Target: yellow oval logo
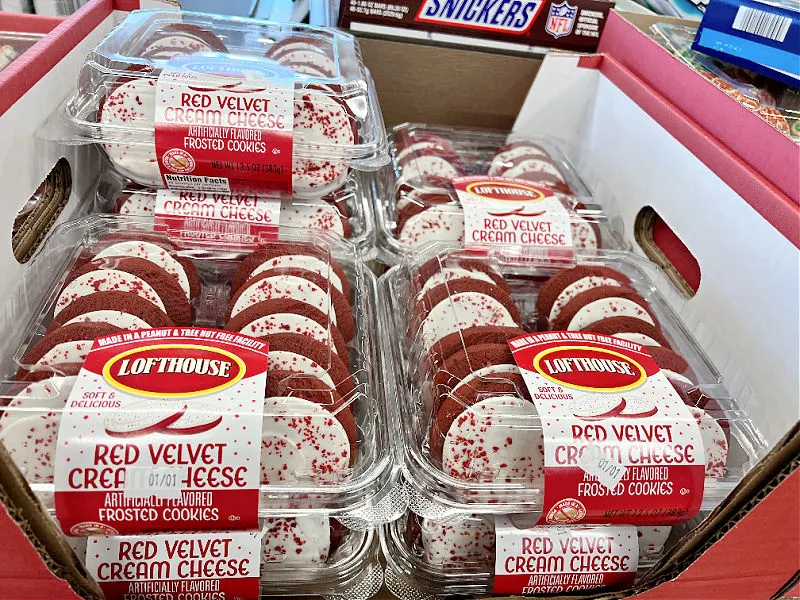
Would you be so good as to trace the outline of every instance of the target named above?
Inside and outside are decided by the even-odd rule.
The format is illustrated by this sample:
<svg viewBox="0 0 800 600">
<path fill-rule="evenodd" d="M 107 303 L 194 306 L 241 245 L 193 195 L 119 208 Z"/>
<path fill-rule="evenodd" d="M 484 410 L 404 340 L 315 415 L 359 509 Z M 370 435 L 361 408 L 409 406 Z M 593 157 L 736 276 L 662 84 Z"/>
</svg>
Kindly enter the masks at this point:
<svg viewBox="0 0 800 600">
<path fill-rule="evenodd" d="M 647 378 L 646 370 L 637 362 L 619 352 L 588 346 L 578 346 L 570 345 L 547 349 L 538 354 L 533 361 L 533 368 L 547 379 L 557 384 L 580 390 L 602 392 L 620 392 L 635 389 L 644 383 Z"/>
<path fill-rule="evenodd" d="M 164 344 L 147 346 L 126 351 L 111 358 L 104 366 L 102 375 L 109 384 L 122 391 L 142 396 L 169 398 L 201 396 L 221 391 L 235 384 L 244 377 L 246 370 L 245 361 L 229 351 L 196 344 Z"/>
</svg>

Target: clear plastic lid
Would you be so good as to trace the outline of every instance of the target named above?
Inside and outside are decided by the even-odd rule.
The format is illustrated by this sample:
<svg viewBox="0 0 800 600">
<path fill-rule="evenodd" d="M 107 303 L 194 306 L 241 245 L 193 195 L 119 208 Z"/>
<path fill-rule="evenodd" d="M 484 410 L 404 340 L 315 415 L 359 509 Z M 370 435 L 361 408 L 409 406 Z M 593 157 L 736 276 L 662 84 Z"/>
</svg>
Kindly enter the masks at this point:
<svg viewBox="0 0 800 600">
<path fill-rule="evenodd" d="M 47 507 L 53 507 L 55 445 L 63 406 L 94 338 L 126 330 L 188 326 L 223 329 L 270 341 L 265 410 L 271 444 L 262 443 L 260 516 L 321 510 L 346 520 L 349 528 L 365 528 L 394 518 L 398 509 L 394 499 L 397 487 L 388 440 L 386 399 L 376 368 L 376 282 L 352 245 L 331 233 L 300 231 L 253 251 L 175 248 L 165 235 L 153 232 L 146 220 L 116 215 L 98 215 L 63 224 L 49 237 L 8 304 L 5 325 L 2 406 L 0 437 L 28 482 Z M 324 431 L 324 442 L 291 454 L 292 461 L 286 461 L 276 440 L 300 444 L 292 419 L 301 415 L 310 429 Z M 27 443 L 27 426 L 44 426 L 46 452 Z"/>
<path fill-rule="evenodd" d="M 406 253 L 436 242 L 465 242 L 464 210 L 452 183 L 454 178 L 484 175 L 522 180 L 539 189 L 546 196 L 553 196 L 560 200 L 569 221 L 573 247 L 591 250 L 600 247 L 616 247 L 620 245 L 619 236 L 609 227 L 606 209 L 594 202 L 591 192 L 554 140 L 542 137 L 521 137 L 498 132 L 407 123 L 395 127 L 390 134 L 390 151 L 393 166 L 383 170 L 374 190 L 378 232 L 379 252 L 383 260 L 396 265 Z"/>
<path fill-rule="evenodd" d="M 453 595 L 484 596 L 493 592 L 496 544 L 495 535 L 495 515 L 482 514 L 462 515 L 460 519 L 442 520 L 421 517 L 409 511 L 406 517 L 381 527 L 381 544 L 387 564 L 385 577 L 388 589 L 401 600 L 414 600 Z M 637 531 L 639 548 L 637 582 L 641 580 L 661 557 L 677 544 L 688 528 L 684 526 L 639 526 Z M 559 536 L 570 535 L 570 529 L 560 528 Z M 582 528 L 575 528 L 576 533 Z"/>
<path fill-rule="evenodd" d="M 10 31 L 0 31 L 0 72 L 10 64 L 42 38 L 44 34 Z"/>
<path fill-rule="evenodd" d="M 395 381 L 389 397 L 397 397 L 395 418 L 401 465 L 411 490 L 410 505 L 421 516 L 438 518 L 467 513 L 541 512 L 544 506 L 546 473 L 542 453 L 543 425 L 507 341 L 529 333 L 561 330 L 609 335 L 615 344 L 649 354 L 660 371 L 657 377 L 647 376 L 674 399 L 680 398 L 690 411 L 676 411 L 678 429 L 696 420 L 705 452 L 705 476 L 702 499 L 696 498 L 703 510 L 717 506 L 767 452 L 765 440 L 753 427 L 748 415 L 726 391 L 719 374 L 654 284 L 670 285 L 653 264 L 622 251 L 578 252 L 570 259 L 559 262 L 544 254 L 495 251 L 482 254 L 452 249 L 442 244 L 408 256 L 402 265 L 393 267 L 381 280 L 386 303 L 385 326 L 386 368 L 394 368 Z M 651 400 L 628 398 L 627 408 L 616 393 L 600 395 L 574 409 L 572 418 L 588 424 L 624 416 L 624 422 L 647 427 L 649 416 L 667 414 L 664 396 L 651 407 Z M 582 490 L 588 497 L 609 495 L 596 481 Z M 558 388 L 547 387 L 539 392 L 558 393 Z"/>
<path fill-rule="evenodd" d="M 375 229 L 369 194 L 365 189 L 370 185 L 370 176 L 352 170 L 342 187 L 320 198 L 281 198 L 279 227 L 290 234 L 295 230 L 324 230 L 345 238 L 357 247 L 367 259 L 374 250 Z M 96 193 L 95 211 L 149 219 L 153 219 L 156 202 L 157 189 L 135 184 L 107 168 L 101 174 Z"/>
<path fill-rule="evenodd" d="M 692 44 L 697 33 L 697 28 L 667 23 L 658 23 L 651 26 L 652 36 L 660 45 L 726 94 L 759 116 L 782 133 L 792 138 L 795 142 L 800 143 L 800 89 L 773 80 L 767 77 L 692 49 Z"/>
<path fill-rule="evenodd" d="M 178 11 L 133 11 L 89 53 L 79 76 L 77 88 L 62 110 L 67 130 L 61 135 L 63 141 L 75 143 L 99 142 L 116 170 L 141 185 L 163 187 L 156 151 L 156 89 L 163 70 L 175 60 L 190 56 L 213 59 L 214 68 L 192 72 L 207 72 L 204 89 L 216 92 L 226 87 L 235 91 L 233 102 L 248 98 L 259 86 L 244 87 L 240 79 L 278 64 L 293 71 L 294 100 L 292 180 L 295 193 L 315 197 L 335 190 L 346 178 L 349 167 L 372 170 L 386 164 L 386 134 L 372 79 L 362 62 L 359 48 L 354 36 L 332 29 Z M 201 125 L 217 124 L 208 105 L 196 104 L 189 122 Z M 236 86 L 224 79 L 225 69 L 229 70 L 228 78 L 238 77 Z"/>
</svg>

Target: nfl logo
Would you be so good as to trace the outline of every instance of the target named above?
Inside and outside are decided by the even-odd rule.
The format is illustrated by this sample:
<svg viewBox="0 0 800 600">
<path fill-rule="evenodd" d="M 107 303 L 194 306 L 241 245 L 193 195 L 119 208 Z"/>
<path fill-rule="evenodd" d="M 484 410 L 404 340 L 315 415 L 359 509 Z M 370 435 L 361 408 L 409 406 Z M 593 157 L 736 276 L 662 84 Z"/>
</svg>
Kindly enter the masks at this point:
<svg viewBox="0 0 800 600">
<path fill-rule="evenodd" d="M 563 2 L 551 5 L 547 22 L 544 30 L 555 38 L 559 38 L 568 35 L 572 32 L 577 11 L 577 7 L 571 6 L 564 0 Z"/>
</svg>

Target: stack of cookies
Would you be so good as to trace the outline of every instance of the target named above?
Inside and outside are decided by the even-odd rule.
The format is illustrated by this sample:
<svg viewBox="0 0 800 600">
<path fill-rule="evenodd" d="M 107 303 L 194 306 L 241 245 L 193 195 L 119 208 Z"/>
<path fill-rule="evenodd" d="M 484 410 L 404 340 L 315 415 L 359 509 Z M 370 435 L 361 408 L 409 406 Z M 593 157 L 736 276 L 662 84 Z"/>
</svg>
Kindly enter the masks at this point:
<svg viewBox="0 0 800 600">
<path fill-rule="evenodd" d="M 501 146 L 487 161 L 481 159 L 480 152 L 470 152 L 468 156 L 462 156 L 454 143 L 443 136 L 424 131 L 411 130 L 400 132 L 395 141 L 394 165 L 398 176 L 395 185 L 395 218 L 394 235 L 404 250 L 412 250 L 432 242 L 449 242 L 464 243 L 464 215 L 450 184 L 453 179 L 465 175 L 485 175 L 508 178 L 524 179 L 566 197 L 572 197 L 573 192 L 559 163 L 542 145 L 529 141 L 518 141 Z M 576 200 L 570 203 L 570 220 L 574 248 L 594 250 L 602 246 L 601 232 L 596 221 L 584 214 L 584 205 Z"/>
<path fill-rule="evenodd" d="M 42 483 L 52 482 L 54 454 L 61 412 L 83 362 L 96 338 L 129 330 L 192 325 L 192 304 L 200 293 L 200 279 L 192 261 L 177 254 L 176 249 L 164 238 L 139 234 L 113 234 L 103 237 L 81 254 L 55 296 L 49 325 L 43 337 L 29 347 L 22 355 L 11 400 L 0 418 L 0 439 L 28 481 Z"/>
<path fill-rule="evenodd" d="M 523 335 L 523 318 L 507 281 L 489 262 L 463 253 L 437 257 L 419 267 L 411 282 L 414 304 L 410 319 L 409 337 L 414 340 L 412 358 L 420 356 L 420 368 L 430 425 L 427 446 L 431 457 L 447 475 L 469 482 L 519 482 L 539 489 L 544 481 L 543 442 L 536 410 L 506 340 Z M 728 453 L 728 427 L 715 400 L 702 394 L 686 360 L 671 347 L 650 304 L 634 289 L 628 276 L 607 266 L 578 266 L 560 271 L 545 282 L 535 300 L 539 326 L 525 325 L 531 330 L 563 330 L 593 332 L 618 337 L 643 345 L 692 412 L 700 427 L 706 454 L 706 477 L 724 477 Z"/>
</svg>

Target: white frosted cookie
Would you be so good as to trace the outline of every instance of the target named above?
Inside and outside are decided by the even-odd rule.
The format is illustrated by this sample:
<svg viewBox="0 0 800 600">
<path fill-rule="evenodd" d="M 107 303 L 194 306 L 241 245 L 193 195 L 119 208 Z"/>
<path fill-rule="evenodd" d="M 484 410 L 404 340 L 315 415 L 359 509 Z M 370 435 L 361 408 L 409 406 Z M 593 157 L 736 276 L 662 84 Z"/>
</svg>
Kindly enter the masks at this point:
<svg viewBox="0 0 800 600">
<path fill-rule="evenodd" d="M 459 566 L 478 565 L 486 567 L 492 564 L 494 558 L 495 544 L 494 522 L 490 519 L 469 518 L 456 522 L 441 523 L 433 519 L 425 518 L 420 523 L 422 545 L 425 553 L 425 559 L 430 564 L 445 566 Z"/>
<path fill-rule="evenodd" d="M 288 397 L 270 397 L 265 400 L 263 427 L 262 431 L 261 482 L 267 485 L 311 479 L 321 481 L 335 481 L 345 476 L 350 464 L 350 442 L 344 428 L 334 415 L 320 405 L 296 396 Z"/>
<path fill-rule="evenodd" d="M 71 281 L 62 291 L 57 300 L 54 309 L 54 315 L 58 315 L 63 309 L 76 299 L 94 293 L 108 291 L 125 291 L 135 293 L 165 312 L 165 307 L 160 297 L 150 285 L 142 279 L 129 273 L 112 269 L 105 269 L 101 268 L 84 274 Z"/>
<path fill-rule="evenodd" d="M 696 420 L 699 426 L 705 452 L 706 466 L 705 475 L 710 478 L 721 478 L 725 475 L 729 448 L 725 432 L 716 419 L 700 408 L 690 406 L 689 409 Z"/>
<path fill-rule="evenodd" d="M 313 152 L 318 152 L 327 147 L 343 146 L 352 146 L 356 141 L 355 122 L 345 104 L 320 91 L 306 89 L 296 91 L 294 109 L 294 145 L 296 149 L 306 147 Z M 306 158 L 299 158 L 296 151 L 293 163 L 293 190 L 300 195 L 312 195 L 321 196 L 336 190 L 344 183 L 349 171 L 346 159 Z"/>
<path fill-rule="evenodd" d="M 136 134 L 136 140 L 103 143 L 106 154 L 118 172 L 141 185 L 155 187 L 163 187 L 163 181 L 159 169 L 155 148 L 155 80 L 139 78 L 127 81 L 119 85 L 108 94 L 102 104 L 100 118 L 102 138 L 118 140 Z"/>
<path fill-rule="evenodd" d="M 516 327 L 517 324 L 509 311 L 500 301 L 493 297 L 479 292 L 463 292 L 454 294 L 431 308 L 427 313 L 422 323 L 421 330 L 421 341 L 426 349 L 430 348 L 435 342 L 447 335 L 469 327 L 480 326 L 501 326 Z"/>
<path fill-rule="evenodd" d="M 266 533 L 263 538 L 263 545 L 262 566 L 268 568 L 272 566 L 297 566 L 323 564 L 327 561 L 331 546 L 330 523 L 328 516 L 310 515 L 302 515 L 294 517 L 268 518 L 263 519 L 263 525 L 266 529 Z"/>
<path fill-rule="evenodd" d="M 536 486 L 542 486 L 544 473 L 543 441 L 541 430 L 533 426 L 539 417 L 533 403 L 514 396 L 498 395 L 476 402 L 455 418 L 444 439 L 442 462 L 443 470 L 450 475 L 461 480 L 488 482 L 499 481 L 503 482 L 510 481 Z M 498 451 L 487 452 L 495 447 Z"/>
<path fill-rule="evenodd" d="M 327 291 L 320 288 L 314 283 L 299 276 L 287 274 L 278 274 L 274 276 L 258 279 L 240 292 L 231 310 L 230 317 L 234 316 L 248 307 L 258 302 L 282 298 L 289 299 L 299 299 L 323 312 L 336 324 L 336 313 L 331 307 L 331 300 Z"/>
<path fill-rule="evenodd" d="M 569 323 L 566 330 L 573 331 L 580 331 L 589 327 L 593 322 L 612 317 L 627 316 L 643 320 L 654 326 L 655 322 L 647 310 L 637 303 L 626 298 L 609 297 L 611 298 L 602 298 L 588 303 L 577 311 Z"/>
<path fill-rule="evenodd" d="M 618 285 L 618 281 L 612 278 L 597 276 L 588 276 L 577 280 L 564 288 L 553 303 L 548 317 L 548 321 L 551 325 L 560 313 L 561 309 L 579 294 L 594 288 L 608 285 L 613 286 Z"/>
<path fill-rule="evenodd" d="M 83 313 L 65 322 L 64 325 L 92 322 L 97 323 L 107 323 L 126 330 L 148 329 L 152 327 L 147 322 L 140 318 L 125 312 L 118 310 L 107 309 L 109 310 L 96 310 Z"/>
<path fill-rule="evenodd" d="M 408 218 L 397 235 L 399 241 L 406 249 L 414 249 L 419 248 L 428 243 L 437 242 L 463 242 L 464 236 L 464 218 L 463 211 L 460 207 L 453 205 L 434 205 Z"/>
<path fill-rule="evenodd" d="M 16 394 L 10 401 L 0 416 L 0 440 L 27 481 L 34 483 L 44 483 L 53 481 L 53 467 L 58 429 L 61 413 L 76 379 L 75 376 L 57 376 L 32 383 Z"/>
<path fill-rule="evenodd" d="M 94 259 L 119 256 L 125 256 L 141 258 L 149 261 L 160 267 L 175 277 L 186 295 L 187 300 L 191 301 L 190 285 L 185 269 L 169 252 L 160 246 L 146 241 L 135 240 L 114 243 L 105 248 L 95 255 Z"/>
<path fill-rule="evenodd" d="M 280 216 L 280 228 L 289 227 L 300 229 L 313 229 L 330 230 L 346 238 L 343 218 L 341 214 L 336 207 L 322 200 L 313 201 L 309 200 L 300 201 L 294 200 L 286 200 L 281 203 Z"/>
</svg>

